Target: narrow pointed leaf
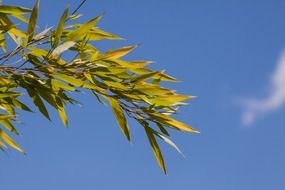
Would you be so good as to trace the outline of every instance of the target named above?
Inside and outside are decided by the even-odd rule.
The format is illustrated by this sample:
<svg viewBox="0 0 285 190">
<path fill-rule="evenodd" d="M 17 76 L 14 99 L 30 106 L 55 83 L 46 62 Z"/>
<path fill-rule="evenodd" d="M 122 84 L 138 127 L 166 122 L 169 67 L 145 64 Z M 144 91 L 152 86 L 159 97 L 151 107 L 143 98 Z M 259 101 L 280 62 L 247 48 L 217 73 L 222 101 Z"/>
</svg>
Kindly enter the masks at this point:
<svg viewBox="0 0 285 190">
<path fill-rule="evenodd" d="M 104 59 L 110 59 L 110 60 L 114 59 L 118 59 L 126 55 L 132 51 L 137 47 L 137 45 L 135 46 L 129 46 L 118 49 L 117 50 L 109 51 L 101 58 Z"/>
<path fill-rule="evenodd" d="M 69 9 L 69 7 L 67 7 L 61 17 L 56 30 L 55 33 L 53 45 L 53 48 L 57 47 L 61 39 L 61 37 L 64 27 L 65 21 L 66 21 Z"/>
<path fill-rule="evenodd" d="M 29 22 L 28 24 L 28 28 L 27 32 L 28 36 L 28 42 L 31 41 L 34 35 L 35 30 L 38 16 L 39 2 L 39 0 L 37 0 L 35 5 L 30 16 Z"/>
<path fill-rule="evenodd" d="M 40 97 L 33 89 L 27 88 L 27 91 L 33 102 L 40 112 L 49 120 L 51 120 L 48 112 L 43 102 Z"/>
<path fill-rule="evenodd" d="M 148 138 L 150 144 L 156 159 L 160 167 L 165 174 L 167 174 L 166 169 L 166 167 L 164 161 L 163 156 L 160 149 L 158 144 L 152 131 L 148 126 L 145 126 L 144 128 Z"/>
<path fill-rule="evenodd" d="M 124 134 L 128 141 L 130 141 L 130 133 L 126 118 L 124 112 L 119 103 L 116 99 L 109 97 L 107 98 L 109 102 L 114 114 L 118 124 L 119 125 L 122 132 Z"/>
<path fill-rule="evenodd" d="M 1 129 L 0 130 L 0 139 L 1 139 L 8 145 L 19 151 L 23 153 L 25 153 L 16 142 L 12 139 Z"/>
<path fill-rule="evenodd" d="M 67 41 L 65 42 L 59 46 L 57 47 L 53 50 L 52 55 L 57 56 L 58 56 L 64 52 L 65 51 L 74 46 L 76 43 L 72 41 Z"/>
<path fill-rule="evenodd" d="M 28 14 L 27 13 L 31 12 L 31 10 L 26 8 L 14 6 L 4 5 L 0 5 L 0 13 L 4 13 L 14 15 Z"/>
<path fill-rule="evenodd" d="M 153 119 L 154 119 L 164 125 L 168 127 L 169 127 L 182 131 L 197 133 L 199 133 L 199 131 L 185 124 L 170 117 L 166 115 L 161 113 L 149 112 L 147 110 L 147 114 Z"/>
<path fill-rule="evenodd" d="M 101 16 L 99 16 L 97 17 L 92 19 L 85 24 L 83 25 L 79 28 L 74 31 L 70 32 L 67 36 L 65 40 L 66 41 L 80 41 L 84 39 L 84 38 L 88 33 L 101 18 Z"/>
</svg>

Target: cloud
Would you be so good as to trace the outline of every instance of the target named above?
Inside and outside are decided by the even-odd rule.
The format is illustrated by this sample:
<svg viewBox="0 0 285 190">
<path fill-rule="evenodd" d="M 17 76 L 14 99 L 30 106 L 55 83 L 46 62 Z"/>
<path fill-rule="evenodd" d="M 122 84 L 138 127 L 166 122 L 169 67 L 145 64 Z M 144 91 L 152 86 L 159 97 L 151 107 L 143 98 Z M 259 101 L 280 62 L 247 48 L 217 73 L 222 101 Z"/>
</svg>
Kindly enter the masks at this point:
<svg viewBox="0 0 285 190">
<path fill-rule="evenodd" d="M 283 50 L 279 59 L 277 66 L 275 70 L 271 76 L 270 81 L 269 92 L 268 96 L 262 99 L 246 99 L 243 103 L 244 107 L 244 111 L 242 116 L 242 120 L 243 124 L 249 126 L 259 118 L 267 114 L 280 108 L 285 105 L 285 50 Z"/>
</svg>

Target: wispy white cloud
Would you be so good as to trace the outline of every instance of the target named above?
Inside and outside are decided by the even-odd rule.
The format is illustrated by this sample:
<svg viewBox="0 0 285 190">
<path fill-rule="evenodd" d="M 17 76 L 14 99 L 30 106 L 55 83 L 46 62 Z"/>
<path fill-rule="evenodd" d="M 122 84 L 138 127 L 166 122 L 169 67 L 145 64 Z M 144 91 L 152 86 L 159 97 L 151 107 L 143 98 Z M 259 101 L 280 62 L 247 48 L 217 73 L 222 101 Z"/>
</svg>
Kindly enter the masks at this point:
<svg viewBox="0 0 285 190">
<path fill-rule="evenodd" d="M 242 116 L 242 120 L 243 124 L 249 126 L 259 118 L 264 115 L 280 108 L 285 105 L 285 49 L 281 54 L 275 70 L 271 76 L 270 81 L 269 92 L 268 96 L 262 99 L 253 98 L 251 99 L 247 99 L 243 102 L 244 104 L 244 111 Z"/>
</svg>

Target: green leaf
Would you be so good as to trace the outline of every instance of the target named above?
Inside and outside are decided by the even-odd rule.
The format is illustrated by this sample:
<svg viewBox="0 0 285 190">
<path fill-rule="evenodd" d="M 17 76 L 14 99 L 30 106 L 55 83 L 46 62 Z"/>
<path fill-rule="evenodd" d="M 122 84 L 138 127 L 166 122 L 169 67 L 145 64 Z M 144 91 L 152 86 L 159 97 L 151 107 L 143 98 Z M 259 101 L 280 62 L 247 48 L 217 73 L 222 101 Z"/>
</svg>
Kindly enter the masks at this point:
<svg viewBox="0 0 285 190">
<path fill-rule="evenodd" d="M 56 31 L 55 32 L 54 41 L 52 47 L 53 45 L 53 48 L 57 47 L 61 39 L 61 37 L 64 27 L 65 21 L 66 21 L 69 9 L 69 7 L 67 7 L 62 15 L 57 27 Z"/>
<path fill-rule="evenodd" d="M 84 80 L 75 78 L 72 76 L 67 75 L 59 73 L 57 73 L 53 75 L 54 77 L 66 82 L 76 87 L 80 87 L 89 89 L 93 89 L 95 90 L 103 93 L 104 91 L 105 90 L 93 84 L 85 82 Z"/>
<path fill-rule="evenodd" d="M 20 95 L 21 95 L 21 93 L 13 92 L 5 92 L 0 94 L 0 98 L 12 97 L 16 97 Z"/>
<path fill-rule="evenodd" d="M 145 74 L 135 77 L 129 81 L 127 82 L 130 83 L 137 83 L 148 79 L 153 77 L 154 76 L 155 76 L 161 73 L 161 71 L 156 71 L 152 72 Z"/>
<path fill-rule="evenodd" d="M 30 12 L 31 12 L 31 10 L 26 8 L 14 6 L 4 5 L 0 5 L 0 13 L 10 14 L 13 15 L 17 15 L 26 14 Z"/>
<path fill-rule="evenodd" d="M 56 98 L 57 106 L 58 106 L 57 110 L 62 121 L 65 127 L 68 127 L 68 121 L 66 113 L 64 107 L 63 101 L 58 97 Z"/>
<path fill-rule="evenodd" d="M 165 174 L 167 174 L 166 169 L 166 167 L 164 161 L 163 156 L 161 152 L 158 144 L 153 134 L 153 131 L 148 127 L 147 123 L 143 122 L 144 128 L 148 138 L 150 144 L 156 159 L 160 167 Z"/>
<path fill-rule="evenodd" d="M 106 97 L 106 98 L 109 102 L 116 119 L 118 124 L 119 125 L 122 132 L 127 139 L 129 142 L 130 140 L 130 132 L 125 115 L 123 110 L 121 106 L 118 101 L 114 98 L 110 97 Z"/>
<path fill-rule="evenodd" d="M 92 19 L 88 21 L 88 22 L 77 29 L 69 33 L 66 38 L 65 41 L 80 41 L 84 39 L 84 38 L 88 33 L 101 18 L 101 16 L 99 16 L 97 17 Z"/>
<path fill-rule="evenodd" d="M 81 17 L 83 15 L 81 14 L 73 14 L 68 17 L 70 20 L 74 20 Z"/>
<path fill-rule="evenodd" d="M 153 112 L 146 110 L 144 110 L 151 118 L 168 127 L 174 128 L 174 129 L 182 131 L 196 133 L 200 133 L 200 132 L 193 128 L 185 124 L 170 117 L 164 114 L 160 113 Z"/>
<path fill-rule="evenodd" d="M 1 125 L 11 132 L 17 135 L 19 135 L 19 133 L 15 127 L 11 124 L 12 123 L 7 120 L 1 120 L 0 118 L 0 125 Z"/>
<path fill-rule="evenodd" d="M 61 89 L 72 91 L 75 91 L 75 88 L 69 85 L 54 79 L 51 79 L 51 82 L 52 88 L 56 93 Z"/>
<path fill-rule="evenodd" d="M 39 4 L 39 0 L 37 0 L 35 5 L 30 16 L 29 22 L 28 24 L 28 28 L 27 32 L 28 36 L 28 41 L 29 43 L 32 39 L 33 38 L 36 26 L 38 14 Z"/>
<path fill-rule="evenodd" d="M 118 59 L 126 55 L 132 51 L 138 46 L 136 45 L 134 46 L 127 46 L 116 50 L 110 51 L 109 51 L 104 55 L 103 55 L 102 59 L 110 59 L 110 60 L 114 59 Z"/>
<path fill-rule="evenodd" d="M 27 106 L 21 102 L 16 99 L 12 99 L 11 102 L 16 108 L 27 111 L 32 112 L 32 110 Z"/>
<path fill-rule="evenodd" d="M 40 97 L 34 90 L 30 88 L 26 88 L 27 91 L 33 102 L 40 112 L 49 120 L 51 120 L 48 112 L 43 102 Z"/>
<path fill-rule="evenodd" d="M 23 151 L 24 150 L 20 148 L 18 144 L 17 146 L 17 143 L 12 139 L 1 129 L 0 130 L 0 138 L 6 143 L 10 146 L 19 151 L 23 153 L 26 153 Z"/>
<path fill-rule="evenodd" d="M 22 15 L 18 14 L 20 15 L 16 14 L 15 15 L 11 15 L 14 17 L 26 23 L 30 22 L 29 21 L 27 18 Z"/>
</svg>

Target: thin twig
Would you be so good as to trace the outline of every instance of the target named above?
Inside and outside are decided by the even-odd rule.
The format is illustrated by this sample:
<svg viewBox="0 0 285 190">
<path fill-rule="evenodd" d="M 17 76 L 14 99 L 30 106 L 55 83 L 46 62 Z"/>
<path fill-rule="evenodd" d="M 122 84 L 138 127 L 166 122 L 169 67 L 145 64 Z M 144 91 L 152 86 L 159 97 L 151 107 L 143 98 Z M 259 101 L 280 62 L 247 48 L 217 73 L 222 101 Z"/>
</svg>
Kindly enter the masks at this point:
<svg viewBox="0 0 285 190">
<path fill-rule="evenodd" d="M 87 0 L 83 0 L 72 13 L 71 15 L 75 14 L 83 5 Z"/>
</svg>

